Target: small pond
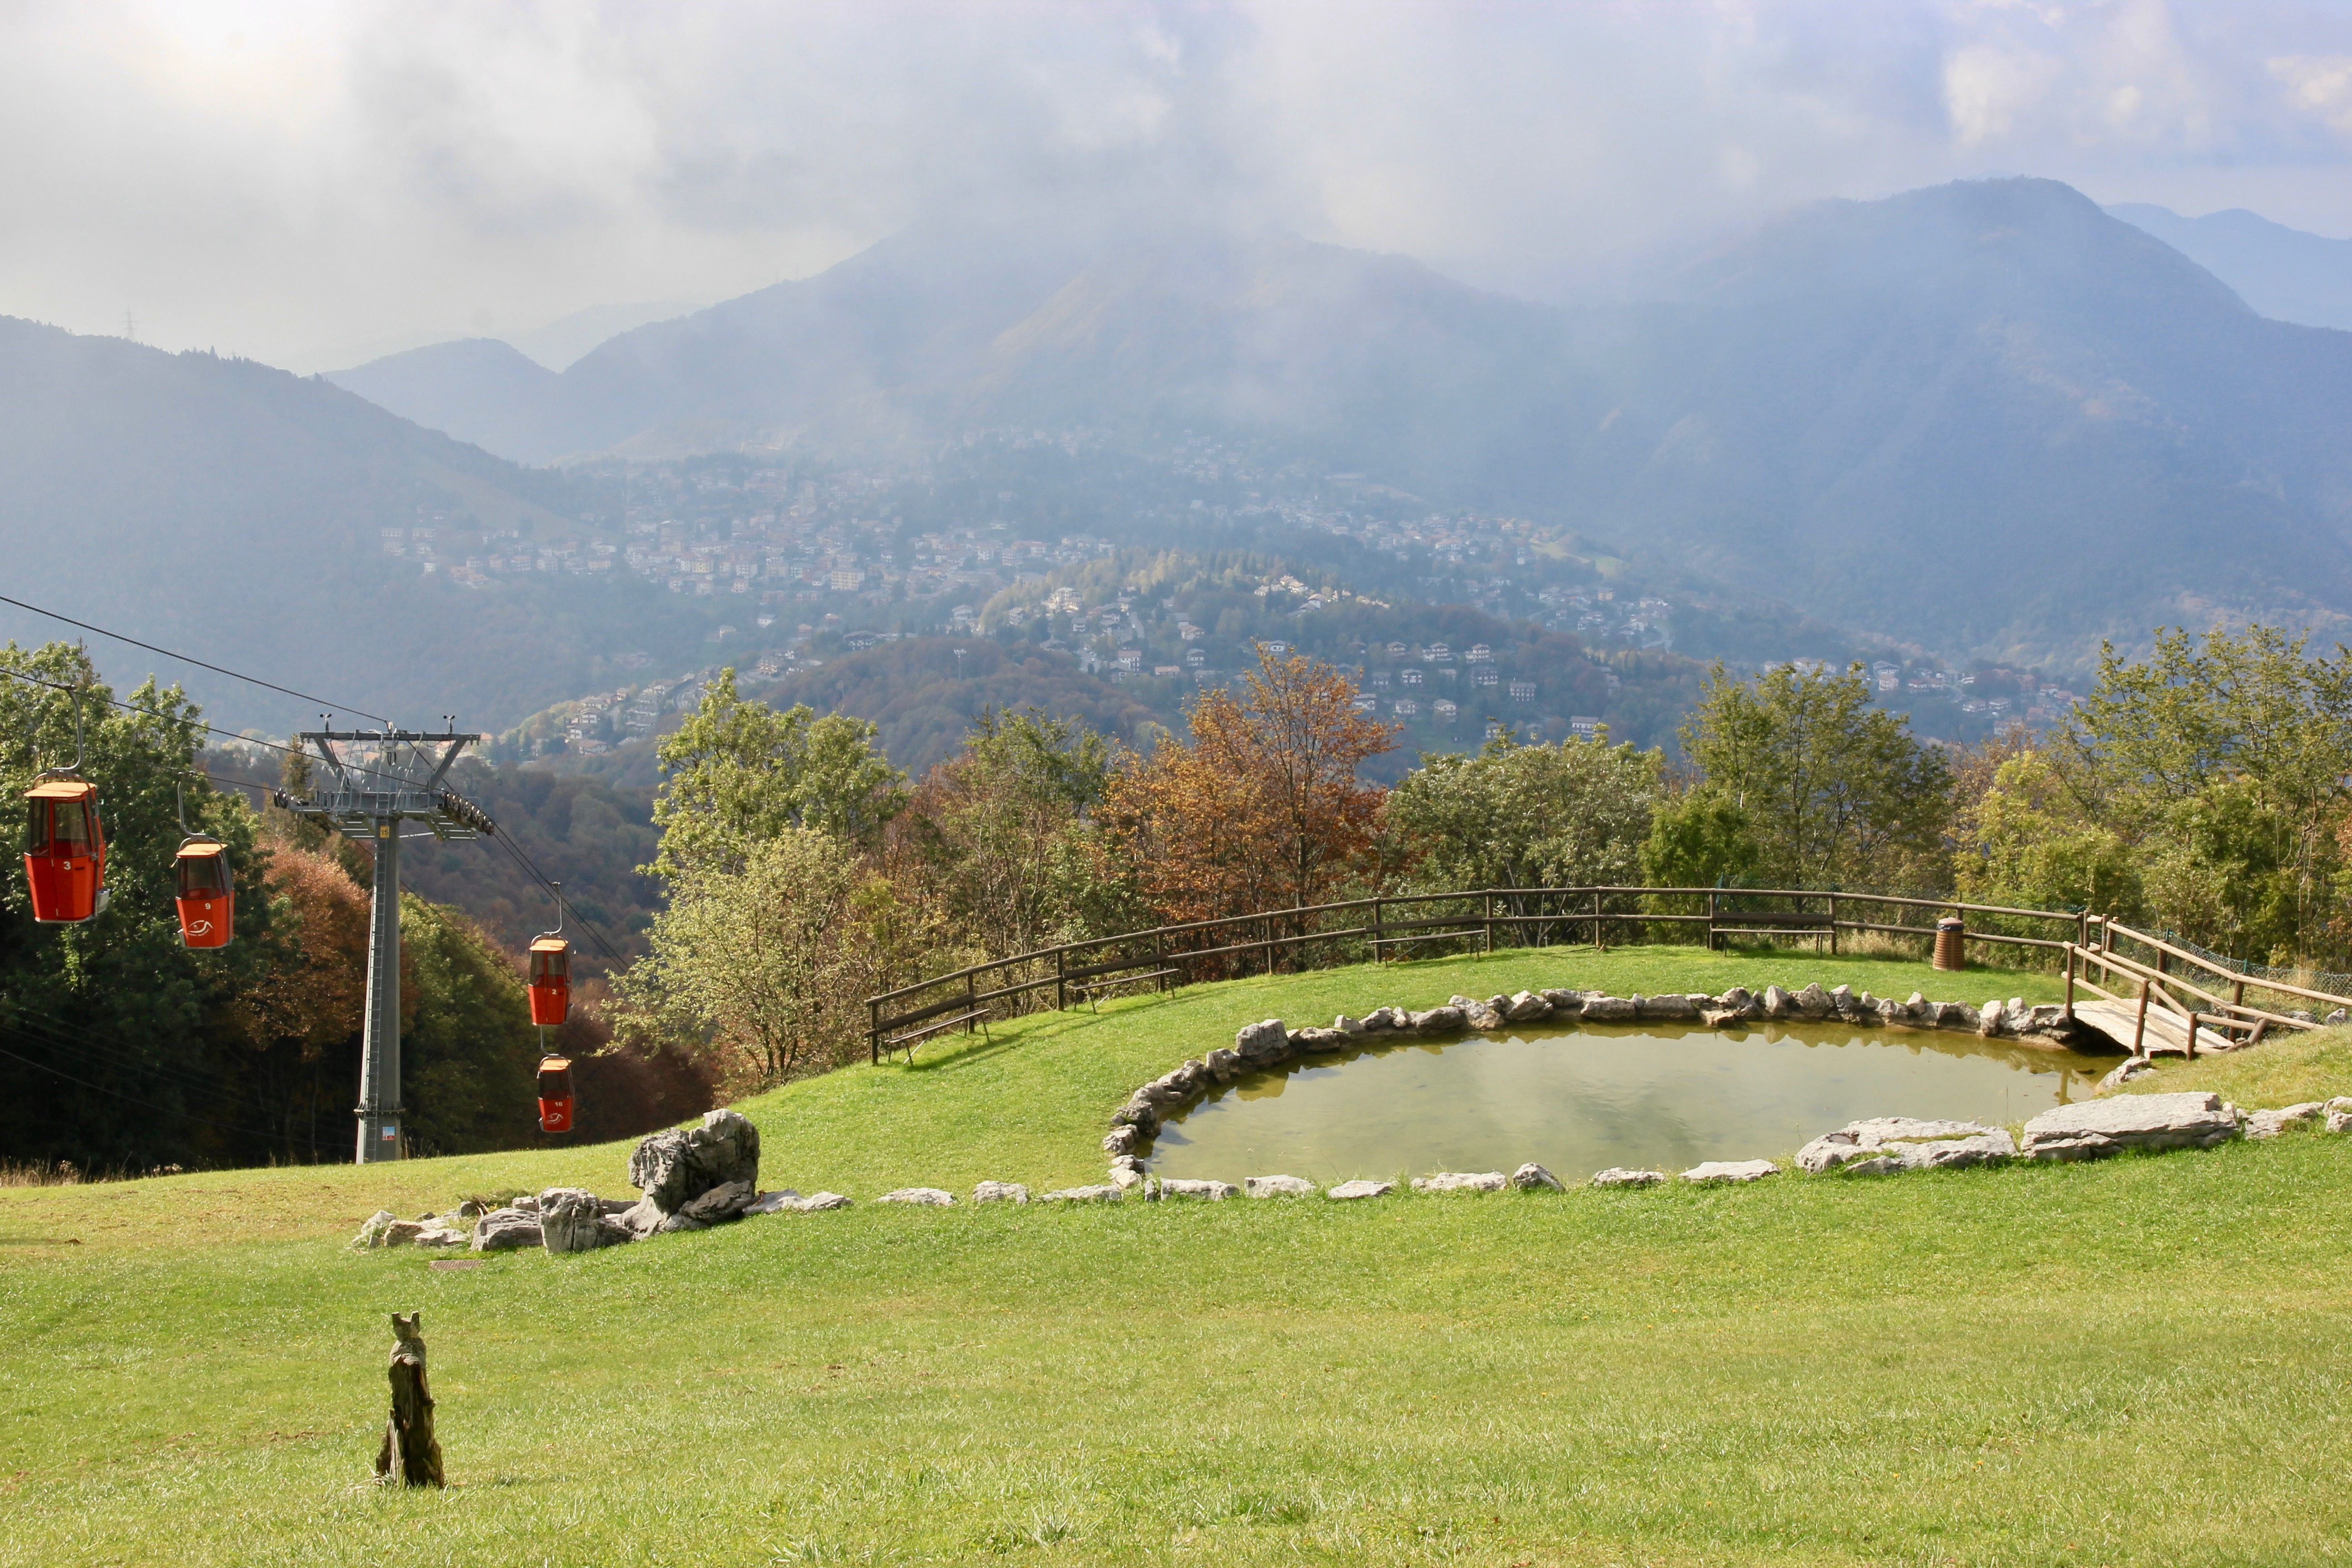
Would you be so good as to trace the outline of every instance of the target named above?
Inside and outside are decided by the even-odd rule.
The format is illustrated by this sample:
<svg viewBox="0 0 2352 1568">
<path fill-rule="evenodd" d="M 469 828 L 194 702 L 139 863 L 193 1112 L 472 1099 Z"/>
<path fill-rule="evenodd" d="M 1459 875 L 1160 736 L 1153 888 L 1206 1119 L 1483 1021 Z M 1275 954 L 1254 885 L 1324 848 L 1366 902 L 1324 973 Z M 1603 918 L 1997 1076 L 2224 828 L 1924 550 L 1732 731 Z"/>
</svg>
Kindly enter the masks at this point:
<svg viewBox="0 0 2352 1568">
<path fill-rule="evenodd" d="M 1846 1025 L 1801 1023 L 1716 1030 L 1654 1024 L 1515 1030 L 1445 1042 L 1402 1042 L 1297 1060 L 1283 1068 L 1243 1078 L 1167 1123 L 1153 1142 L 1148 1166 L 1160 1176 L 1230 1180 L 1278 1171 L 1326 1182 L 1445 1170 L 1483 1171 L 1539 1162 L 1572 1184 L 1608 1166 L 1654 1166 L 1672 1173 L 1706 1160 L 1786 1156 L 1811 1138 L 1858 1118 L 1895 1115 L 2015 1124 L 2056 1104 L 2086 1098 L 2112 1060 L 1945 1032 L 1858 1029 Z"/>
</svg>

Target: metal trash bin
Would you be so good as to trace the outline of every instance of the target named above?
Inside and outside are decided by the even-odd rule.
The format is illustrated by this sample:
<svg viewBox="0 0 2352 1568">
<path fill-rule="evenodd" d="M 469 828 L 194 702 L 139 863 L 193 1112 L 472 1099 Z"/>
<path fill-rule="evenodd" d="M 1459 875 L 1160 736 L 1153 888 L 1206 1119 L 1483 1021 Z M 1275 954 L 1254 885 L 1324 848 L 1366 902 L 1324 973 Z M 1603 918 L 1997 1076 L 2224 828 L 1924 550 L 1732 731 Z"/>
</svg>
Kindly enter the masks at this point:
<svg viewBox="0 0 2352 1568">
<path fill-rule="evenodd" d="M 1933 952 L 1933 968 L 1938 971 L 1961 971 L 1966 968 L 1964 921 L 1958 916 L 1941 918 L 1937 921 Z"/>
</svg>

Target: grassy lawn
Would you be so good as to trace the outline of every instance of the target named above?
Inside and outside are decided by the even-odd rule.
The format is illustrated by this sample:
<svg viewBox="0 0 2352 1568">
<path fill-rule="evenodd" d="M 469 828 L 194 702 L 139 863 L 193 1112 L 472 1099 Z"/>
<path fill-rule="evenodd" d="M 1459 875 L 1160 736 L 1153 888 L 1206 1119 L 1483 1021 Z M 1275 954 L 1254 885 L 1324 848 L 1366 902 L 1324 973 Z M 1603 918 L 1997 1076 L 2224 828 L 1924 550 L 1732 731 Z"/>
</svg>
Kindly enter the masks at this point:
<svg viewBox="0 0 2352 1568">
<path fill-rule="evenodd" d="M 2352 1527 L 2343 1345 L 2352 1326 L 2352 1139 L 2294 1133 L 2267 1144 L 2106 1163 L 1855 1180 L 1781 1178 L 1746 1189 L 1010 1209 L 789 1215 L 583 1257 L 494 1256 L 472 1271 L 431 1271 L 425 1255 L 339 1249 L 361 1215 L 571 1180 L 617 1192 L 623 1146 L 376 1167 L 208 1173 L 101 1187 L 1 1190 L 0 1563 L 1376 1563 L 2300 1562 L 2342 1560 Z M 904 1067 L 849 1069 L 748 1102 L 767 1140 L 767 1181 L 871 1195 L 894 1184 L 1096 1179 L 1100 1121 L 1130 1086 L 1272 1013 L 1293 1021 L 1540 983 L 1635 991 L 1842 980 L 1887 994 L 2052 996 L 2046 977 L 1931 977 L 1916 964 L 1640 951 L 1525 954 L 1242 983 L 1034 1020 Z M 364 1484 L 383 1414 L 388 1311 L 423 1308 L 452 1490 L 427 1497 Z M 2352 1065 L 2293 1041 L 2305 1077 L 2352 1091 Z"/>
</svg>

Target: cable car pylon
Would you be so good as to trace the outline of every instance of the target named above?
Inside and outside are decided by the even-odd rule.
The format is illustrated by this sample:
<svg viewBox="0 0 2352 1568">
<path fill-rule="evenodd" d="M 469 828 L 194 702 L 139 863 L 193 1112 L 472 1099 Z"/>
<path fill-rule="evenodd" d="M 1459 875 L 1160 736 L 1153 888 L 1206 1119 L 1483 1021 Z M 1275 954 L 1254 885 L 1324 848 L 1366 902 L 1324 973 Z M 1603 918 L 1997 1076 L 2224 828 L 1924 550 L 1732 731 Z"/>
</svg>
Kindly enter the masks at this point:
<svg viewBox="0 0 2352 1568">
<path fill-rule="evenodd" d="M 335 731 L 330 715 L 322 715 L 323 728 L 296 737 L 305 748 L 315 745 L 325 765 L 326 785 L 302 800 L 286 799 L 287 808 L 370 845 L 374 856 L 360 1104 L 357 1110 L 356 1163 L 376 1163 L 402 1158 L 399 993 L 400 914 L 399 846 L 402 822 L 421 822 L 437 840 L 467 840 L 497 831 L 495 824 L 477 807 L 443 785 L 450 768 L 463 749 L 485 737 L 455 732 L 453 719 L 441 733 L 386 728 L 374 731 Z M 335 749 L 339 744 L 376 746 L 379 756 L 367 767 L 347 763 Z"/>
</svg>

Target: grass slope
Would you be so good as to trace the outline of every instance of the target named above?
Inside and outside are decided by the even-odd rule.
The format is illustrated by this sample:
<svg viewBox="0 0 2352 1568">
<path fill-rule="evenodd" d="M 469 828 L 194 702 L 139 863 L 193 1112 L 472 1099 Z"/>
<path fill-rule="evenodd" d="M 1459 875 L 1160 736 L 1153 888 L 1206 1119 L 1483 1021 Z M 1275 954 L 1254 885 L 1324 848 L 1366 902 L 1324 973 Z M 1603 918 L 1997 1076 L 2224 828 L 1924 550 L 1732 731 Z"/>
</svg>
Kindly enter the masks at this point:
<svg viewBox="0 0 2352 1568">
<path fill-rule="evenodd" d="M 2302 1134 L 2207 1153 L 1866 1180 L 1780 1178 L 1753 1188 L 1321 1202 L 850 1212 L 773 1218 L 586 1257 L 498 1256 L 470 1272 L 433 1271 L 417 1253 L 346 1254 L 333 1244 L 376 1202 L 414 1211 L 467 1188 L 616 1184 L 619 1147 L 379 1168 L 233 1173 L 101 1187 L 0 1191 L 0 1483 L 3 1563 L 1370 1563 L 2291 1562 L 2335 1559 L 2352 1523 L 2341 1346 L 2352 1323 L 2352 1140 Z M 1836 977 L 1881 992 L 1950 994 L 1905 965 L 1683 952 L 1532 954 L 1243 983 L 1029 1024 L 918 1067 L 839 1073 L 754 1100 L 776 1179 L 870 1194 L 903 1182 L 1091 1177 L 1101 1117 L 1130 1084 L 1270 1012 L 1293 1019 L 1547 980 L 1634 990 Z M 383 1411 L 386 1311 L 423 1308 L 453 1490 L 427 1497 L 363 1484 Z M 1962 995 L 2039 994 L 2025 977 L 1972 977 Z"/>
</svg>

